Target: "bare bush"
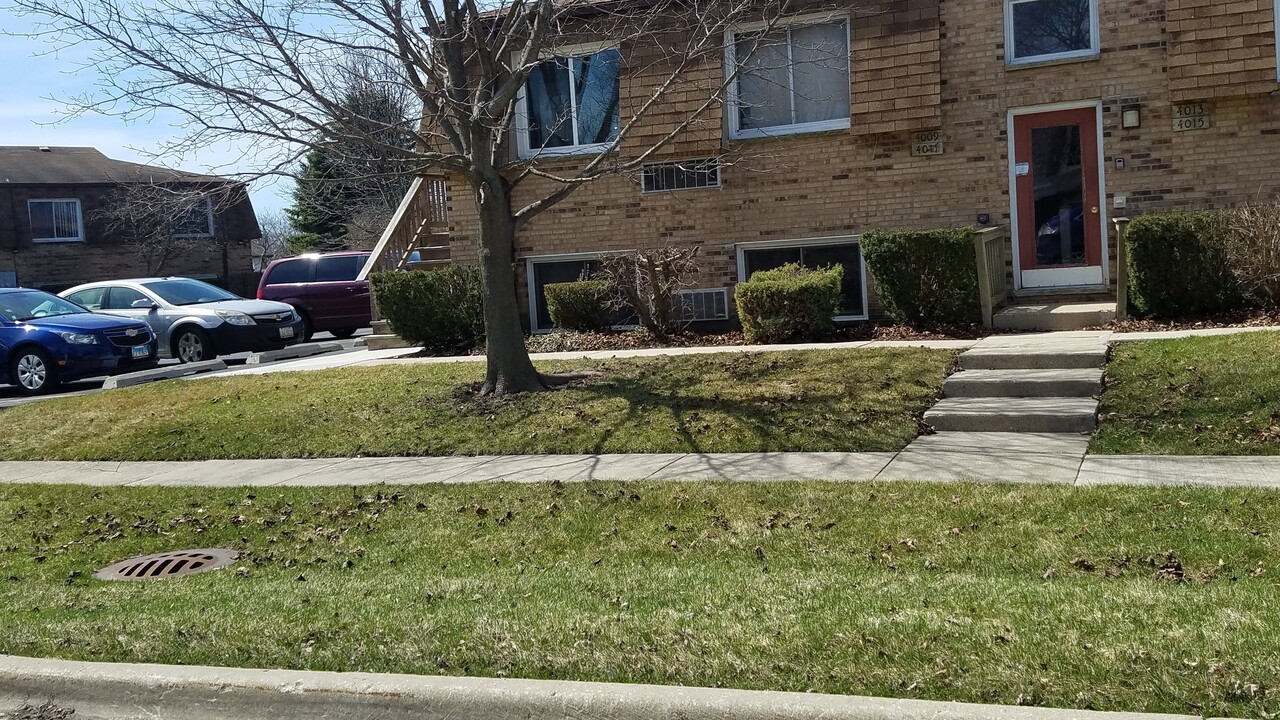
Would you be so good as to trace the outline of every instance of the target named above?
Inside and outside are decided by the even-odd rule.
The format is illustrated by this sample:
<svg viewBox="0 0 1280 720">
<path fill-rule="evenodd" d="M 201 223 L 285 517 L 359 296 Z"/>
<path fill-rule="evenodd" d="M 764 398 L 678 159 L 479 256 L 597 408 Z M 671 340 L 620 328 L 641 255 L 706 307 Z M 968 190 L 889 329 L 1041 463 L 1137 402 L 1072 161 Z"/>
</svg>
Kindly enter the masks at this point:
<svg viewBox="0 0 1280 720">
<path fill-rule="evenodd" d="M 612 283 L 617 293 L 616 304 L 621 312 L 633 312 L 642 326 L 658 337 L 664 337 L 685 327 L 689 321 L 681 303 L 681 291 L 693 286 L 700 270 L 695 262 L 699 247 L 678 247 L 668 246 L 659 249 L 603 256 L 600 261 L 599 277 Z"/>
<path fill-rule="evenodd" d="M 1272 306 L 1280 304 L 1280 203 L 1248 204 L 1224 213 L 1225 225 L 1225 253 L 1229 268 L 1244 289 Z"/>
</svg>

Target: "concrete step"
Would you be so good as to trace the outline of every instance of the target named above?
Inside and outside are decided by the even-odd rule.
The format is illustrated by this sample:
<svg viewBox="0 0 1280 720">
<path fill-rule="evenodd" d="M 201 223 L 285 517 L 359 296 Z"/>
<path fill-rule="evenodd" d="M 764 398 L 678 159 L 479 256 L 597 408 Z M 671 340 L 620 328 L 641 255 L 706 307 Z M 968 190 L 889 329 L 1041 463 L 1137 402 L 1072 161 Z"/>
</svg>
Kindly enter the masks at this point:
<svg viewBox="0 0 1280 720">
<path fill-rule="evenodd" d="M 394 334 L 387 320 L 376 320 L 372 322 L 373 335 L 383 335 Z"/>
<path fill-rule="evenodd" d="M 411 347 L 411 345 L 398 336 L 393 334 L 378 334 L 364 337 L 364 346 L 370 350 L 379 350 Z"/>
<path fill-rule="evenodd" d="M 1014 347 L 976 347 L 962 354 L 959 358 L 960 367 L 965 370 L 1055 369 L 1071 369 L 1100 368 L 1106 364 L 1108 349 L 1106 345 L 1093 343 L 1080 343 L 1057 347 L 1042 346 Z"/>
<path fill-rule="evenodd" d="M 948 378 L 944 385 L 944 395 L 948 398 L 971 397 L 1094 397 L 1102 392 L 1104 371 L 1099 368 L 1083 369 L 1023 369 L 1001 370 L 966 370 Z"/>
<path fill-rule="evenodd" d="M 1098 402 L 1091 398 L 1003 398 L 949 398 L 941 401 L 924 415 L 924 421 L 939 431 L 1056 433 L 1076 433 L 1089 432 L 1096 428 Z"/>
<path fill-rule="evenodd" d="M 1115 319 L 1116 305 L 1112 303 L 1103 303 L 1022 304 L 1006 307 L 994 315 L 993 322 L 995 328 L 1000 329 L 1027 331 L 1043 330 L 1047 331 L 1079 330 L 1084 328 L 1104 325 Z"/>
</svg>

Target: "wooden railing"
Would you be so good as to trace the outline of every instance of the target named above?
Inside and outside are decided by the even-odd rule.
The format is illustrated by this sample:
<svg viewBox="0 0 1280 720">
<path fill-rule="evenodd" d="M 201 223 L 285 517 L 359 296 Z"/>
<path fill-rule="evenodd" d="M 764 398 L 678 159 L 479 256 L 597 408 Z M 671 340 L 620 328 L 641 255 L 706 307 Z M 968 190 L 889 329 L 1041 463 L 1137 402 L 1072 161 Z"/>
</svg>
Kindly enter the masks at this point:
<svg viewBox="0 0 1280 720">
<path fill-rule="evenodd" d="M 1113 218 L 1113 225 L 1115 229 L 1116 249 L 1117 302 L 1115 320 L 1120 321 L 1128 320 L 1128 285 L 1127 248 L 1126 233 L 1130 219 L 1126 217 Z"/>
<path fill-rule="evenodd" d="M 1005 247 L 1008 243 L 1009 235 L 1006 227 L 1001 226 L 978 230 L 974 239 L 979 285 L 980 301 L 984 326 L 992 328 L 994 312 L 1008 300 L 1008 285 L 1006 279 Z"/>
<path fill-rule="evenodd" d="M 415 179 L 356 279 L 364 281 L 374 272 L 410 269 L 410 265 L 440 264 L 449 261 L 447 197 L 447 178 L 442 175 L 425 175 Z"/>
</svg>

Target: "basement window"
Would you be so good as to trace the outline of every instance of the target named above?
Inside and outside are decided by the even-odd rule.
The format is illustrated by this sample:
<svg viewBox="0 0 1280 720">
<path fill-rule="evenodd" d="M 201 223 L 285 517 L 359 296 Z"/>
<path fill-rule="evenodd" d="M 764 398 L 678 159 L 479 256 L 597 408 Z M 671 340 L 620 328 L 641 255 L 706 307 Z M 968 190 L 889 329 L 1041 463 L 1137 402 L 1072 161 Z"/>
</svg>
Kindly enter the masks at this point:
<svg viewBox="0 0 1280 720">
<path fill-rule="evenodd" d="M 719 161 L 713 158 L 647 164 L 642 167 L 642 190 L 646 193 L 697 189 L 717 188 L 721 186 Z"/>
</svg>

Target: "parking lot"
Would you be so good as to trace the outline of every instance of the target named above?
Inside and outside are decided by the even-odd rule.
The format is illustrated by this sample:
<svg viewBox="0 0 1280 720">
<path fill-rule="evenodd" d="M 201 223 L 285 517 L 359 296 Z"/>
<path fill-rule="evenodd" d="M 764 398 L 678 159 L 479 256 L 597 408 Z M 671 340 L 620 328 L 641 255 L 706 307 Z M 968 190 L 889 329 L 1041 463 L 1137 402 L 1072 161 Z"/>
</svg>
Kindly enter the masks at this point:
<svg viewBox="0 0 1280 720">
<path fill-rule="evenodd" d="M 64 384 L 56 394 L 31 397 L 22 395 L 13 385 L 0 384 L 0 409 L 6 408 L 50 398 L 78 395 L 101 391 L 105 378 L 93 378 L 81 381 Z M 354 337 L 339 340 L 324 332 L 317 333 L 310 343 L 341 343 L 345 349 L 353 349 L 358 339 L 372 333 L 368 328 L 358 331 Z M 232 369 L 244 366 L 251 353 L 240 353 L 218 357 Z M 179 364 L 177 359 L 160 360 L 161 367 Z"/>
</svg>

